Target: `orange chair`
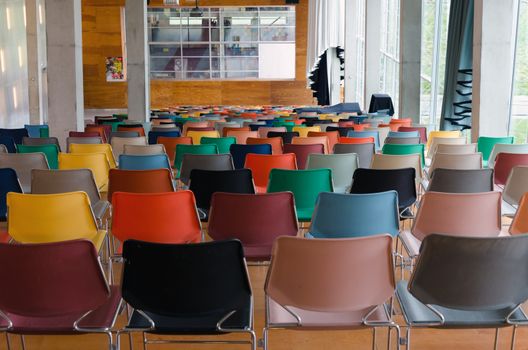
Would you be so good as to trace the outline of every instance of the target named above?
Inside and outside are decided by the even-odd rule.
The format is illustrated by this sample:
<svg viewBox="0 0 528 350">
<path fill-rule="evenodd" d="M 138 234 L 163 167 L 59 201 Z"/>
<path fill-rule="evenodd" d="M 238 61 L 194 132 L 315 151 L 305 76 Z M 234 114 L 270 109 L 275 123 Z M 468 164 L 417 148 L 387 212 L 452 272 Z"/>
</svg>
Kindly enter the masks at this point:
<svg viewBox="0 0 528 350">
<path fill-rule="evenodd" d="M 333 150 L 334 149 L 334 145 L 338 143 L 339 141 L 340 136 L 338 131 L 317 132 L 311 131 L 309 132 L 308 133 L 308 137 L 318 137 L 325 136 L 328 138 L 328 142 L 329 150 Z"/>
<path fill-rule="evenodd" d="M 251 131 L 249 126 L 244 126 L 246 127 L 226 127 L 222 128 L 222 137 L 227 137 L 229 131 Z"/>
<path fill-rule="evenodd" d="M 176 150 L 176 145 L 181 144 L 192 145 L 193 143 L 192 138 L 190 137 L 168 137 L 158 136 L 157 141 L 158 144 L 163 144 L 165 148 L 168 157 L 172 165 L 174 161 Z"/>
<path fill-rule="evenodd" d="M 355 127 L 357 124 L 353 121 L 339 121 L 338 124 L 339 127 Z"/>
<path fill-rule="evenodd" d="M 360 144 L 371 143 L 375 143 L 375 141 L 374 137 L 340 137 L 338 143 L 345 144 Z"/>
<path fill-rule="evenodd" d="M 282 169 L 297 170 L 296 156 L 292 153 L 276 155 L 246 154 L 246 158 L 244 167 L 249 169 L 252 171 L 255 187 L 257 193 L 266 193 L 270 173 L 271 169 Z"/>
<path fill-rule="evenodd" d="M 146 136 L 144 129 L 142 126 L 136 126 L 134 127 L 122 125 L 118 125 L 117 130 L 118 131 L 123 131 L 138 132 L 140 136 Z"/>
<path fill-rule="evenodd" d="M 107 143 L 108 141 L 107 136 L 105 130 L 106 129 L 102 126 L 101 126 L 90 125 L 85 127 L 85 132 L 94 132 L 98 133 L 99 137 L 101 137 L 101 139 L 103 143 Z"/>
<path fill-rule="evenodd" d="M 329 144 L 328 137 L 326 136 L 318 136 L 316 137 L 293 137 L 292 140 L 292 144 L 323 144 L 324 146 L 325 154 L 329 154 L 330 153 L 329 148 Z"/>
<path fill-rule="evenodd" d="M 510 234 L 515 235 L 520 234 L 524 234 L 528 233 L 528 193 L 525 193 L 520 200 L 519 205 L 514 218 L 511 224 L 509 231 Z"/>
<path fill-rule="evenodd" d="M 256 131 L 252 131 L 234 130 L 230 130 L 232 131 L 228 131 L 226 137 L 235 137 L 236 139 L 236 143 L 239 144 L 246 144 L 247 139 L 250 138 L 258 138 L 258 132 Z"/>
<path fill-rule="evenodd" d="M 160 193 L 140 193 L 114 192 L 112 202 L 112 235 L 121 242 L 131 239 L 159 243 L 165 243 L 172 244 L 201 242 L 201 225 L 197 210 L 194 196 L 191 191 L 185 190 L 184 191 Z"/>
<path fill-rule="evenodd" d="M 391 119 L 389 123 L 389 128 L 390 126 L 391 131 L 399 131 L 397 130 L 401 127 L 399 126 L 411 127 L 412 125 L 412 119 L 408 118 L 405 118 L 401 119 Z"/>
<path fill-rule="evenodd" d="M 250 145 L 255 144 L 270 144 L 272 148 L 272 154 L 282 154 L 283 152 L 283 141 L 282 137 L 260 138 L 256 138 L 250 137 L 246 139 L 246 144 Z"/>
</svg>

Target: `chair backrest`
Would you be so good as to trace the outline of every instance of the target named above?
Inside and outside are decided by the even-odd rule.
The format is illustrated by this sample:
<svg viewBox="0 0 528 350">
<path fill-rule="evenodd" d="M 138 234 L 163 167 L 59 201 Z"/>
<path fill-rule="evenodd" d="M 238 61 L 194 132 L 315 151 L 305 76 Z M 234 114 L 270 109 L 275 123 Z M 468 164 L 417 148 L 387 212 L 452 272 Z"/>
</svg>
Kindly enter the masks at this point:
<svg viewBox="0 0 528 350">
<path fill-rule="evenodd" d="M 396 237 L 399 232 L 398 195 L 396 191 L 388 191 L 379 193 L 361 194 L 321 193 L 318 197 L 309 230 L 310 235 L 316 238 L 347 238 L 381 234 L 389 234 Z"/>
<path fill-rule="evenodd" d="M 432 158 L 437 151 L 439 145 L 443 144 L 452 145 L 463 145 L 467 143 L 467 139 L 464 137 L 432 137 L 434 138 L 429 138 L 429 147 L 427 150 L 427 156 L 428 158 Z"/>
<path fill-rule="evenodd" d="M 24 128 L 18 128 L 12 129 L 0 128 L 0 136 L 10 137 L 14 140 L 15 144 L 22 144 L 22 141 L 23 137 L 29 137 L 28 129 Z"/>
<path fill-rule="evenodd" d="M 517 234 L 521 234 L 528 233 L 528 195 L 526 192 L 521 198 L 519 202 L 518 208 L 511 224 L 509 231 L 509 233 L 513 235 Z"/>
<path fill-rule="evenodd" d="M 0 221 L 4 221 L 6 219 L 7 211 L 6 197 L 7 193 L 12 192 L 22 193 L 22 189 L 21 185 L 19 181 L 15 170 L 11 168 L 0 168 Z"/>
<path fill-rule="evenodd" d="M 420 143 L 422 143 L 426 144 L 427 142 L 427 128 L 424 126 L 419 127 L 419 126 L 410 127 L 408 126 L 399 126 L 398 131 L 406 132 L 411 131 L 418 131 L 420 138 Z"/>
<path fill-rule="evenodd" d="M 340 193 L 348 193 L 352 183 L 354 171 L 359 167 L 358 155 L 353 153 L 347 154 L 312 154 L 308 156 L 306 169 L 319 169 L 324 168 L 331 169 L 334 187 L 334 191 Z"/>
<path fill-rule="evenodd" d="M 426 148 L 429 152 L 431 149 L 430 147 L 433 140 L 433 139 L 446 138 L 460 138 L 461 134 L 460 135 L 460 131 L 455 130 L 453 131 L 431 131 L 429 134 L 426 146 Z"/>
<path fill-rule="evenodd" d="M 282 127 L 271 127 L 265 126 L 267 127 L 259 127 L 257 131 L 260 138 L 264 138 L 269 137 L 268 134 L 270 132 L 287 132 L 286 127 L 280 126 Z"/>
<path fill-rule="evenodd" d="M 0 136 L 0 144 L 2 147 L 2 148 L 6 149 L 6 152 L 3 153 L 16 153 L 16 145 L 13 138 L 9 136 Z"/>
<path fill-rule="evenodd" d="M 246 145 L 234 144 L 230 146 L 230 153 L 233 158 L 233 162 L 236 169 L 240 169 L 243 168 L 246 160 L 246 156 L 249 154 L 255 154 L 272 155 L 272 146 L 269 144 L 258 144 Z"/>
<path fill-rule="evenodd" d="M 248 137 L 245 144 L 250 145 L 263 144 L 267 144 L 271 145 L 272 150 L 272 154 L 282 154 L 283 152 L 283 141 L 281 137 L 265 138 L 256 138 Z"/>
<path fill-rule="evenodd" d="M 70 144 L 70 153 L 77 154 L 97 153 L 101 153 L 105 154 L 109 162 L 111 168 L 117 168 L 117 163 L 111 145 L 106 143 L 104 144 Z"/>
<path fill-rule="evenodd" d="M 203 137 L 212 138 L 216 138 L 220 137 L 220 135 L 217 130 L 201 131 L 194 131 L 190 130 L 189 132 L 188 130 L 186 136 L 192 138 L 194 144 L 196 145 L 201 144 L 201 140 Z"/>
<path fill-rule="evenodd" d="M 435 234 L 426 238 L 422 244 L 422 251 L 416 265 L 408 286 L 410 293 L 421 302 L 425 304 L 433 304 L 449 308 L 473 311 L 474 310 L 514 309 L 517 305 L 525 302 L 528 297 L 528 281 L 518 276 L 526 276 L 528 272 L 528 264 L 520 263 L 528 260 L 528 236 L 524 235 L 513 237 L 485 238 L 444 236 Z"/>
<path fill-rule="evenodd" d="M 0 143 L 0 153 L 9 153 L 7 147 L 3 144 Z"/>
<path fill-rule="evenodd" d="M 212 144 L 217 145 L 219 154 L 225 154 L 230 152 L 230 147 L 231 145 L 236 143 L 236 138 L 234 137 L 202 137 L 200 141 L 200 144 Z"/>
<path fill-rule="evenodd" d="M 166 155 L 164 144 L 145 145 L 140 145 L 124 144 L 123 154 L 128 155 Z"/>
<path fill-rule="evenodd" d="M 10 287 L 0 289 L 0 309 L 4 312 L 30 318 L 72 317 L 71 315 L 78 315 L 97 309 L 107 301 L 110 296 L 110 289 L 107 283 L 99 260 L 98 253 L 91 242 L 81 240 L 41 244 L 0 244 L 0 264 L 11 264 L 16 261 L 21 263 L 17 263 L 11 268 L 1 269 L 0 278 Z M 18 326 L 15 320 L 14 327 Z"/>
<path fill-rule="evenodd" d="M 102 144 L 103 142 L 100 136 L 92 137 L 73 137 L 69 136 L 71 137 L 67 137 L 66 142 L 67 148 L 67 152 L 70 152 L 70 146 L 73 144 Z"/>
<path fill-rule="evenodd" d="M 318 136 L 316 137 L 295 137 L 293 138 L 291 143 L 294 144 L 323 144 L 325 154 L 329 154 L 330 152 L 328 138 L 327 136 Z"/>
<path fill-rule="evenodd" d="M 396 169 L 409 168 L 411 167 L 415 169 L 416 180 L 417 182 L 421 181 L 422 177 L 422 166 L 419 154 L 397 155 L 379 154 L 375 154 L 372 159 L 371 168 L 374 169 Z"/>
<path fill-rule="evenodd" d="M 185 154 L 183 158 L 182 164 L 180 172 L 180 180 L 186 185 L 190 184 L 189 183 L 191 171 L 194 169 L 209 170 L 234 170 L 233 160 L 231 154 L 219 154 L 207 155 Z"/>
<path fill-rule="evenodd" d="M 294 237 L 281 237 L 276 240 L 274 247 L 272 261 L 268 271 L 265 287 L 266 296 L 283 306 L 294 307 L 310 311 L 331 312 L 364 311 L 366 315 L 373 307 L 383 304 L 393 295 L 395 287 L 395 279 L 393 271 L 392 238 L 388 235 L 376 235 L 376 236 L 335 240 L 336 239 L 306 239 Z M 364 268 L 367 263 L 369 269 Z"/>
<path fill-rule="evenodd" d="M 36 146 L 52 144 L 56 145 L 59 151 L 60 151 L 60 145 L 57 137 L 47 137 L 43 138 L 39 137 L 23 137 L 22 140 L 22 144 L 25 145 Z"/>
<path fill-rule="evenodd" d="M 271 138 L 272 137 L 282 137 L 284 146 L 286 144 L 292 143 L 292 139 L 299 136 L 299 133 L 297 132 L 286 131 L 282 132 L 274 131 L 269 131 L 267 135 L 267 137 Z"/>
<path fill-rule="evenodd" d="M 222 128 L 222 132 L 221 136 L 223 137 L 227 137 L 229 132 L 232 131 L 251 131 L 251 128 L 248 126 L 242 126 L 242 122 L 240 121 L 238 125 L 228 126 Z"/>
<path fill-rule="evenodd" d="M 140 170 L 163 169 L 171 169 L 168 157 L 164 154 L 138 155 L 121 154 L 119 158 L 119 169 L 126 170 Z"/>
<path fill-rule="evenodd" d="M 484 161 L 488 161 L 494 146 L 497 144 L 514 144 L 514 136 L 500 137 L 492 137 L 480 136 L 477 141 L 478 151 L 482 153 Z"/>
<path fill-rule="evenodd" d="M 493 191 L 493 169 L 475 169 L 471 170 L 447 169 L 437 168 L 431 173 L 428 191 L 455 193 L 476 193 Z"/>
<path fill-rule="evenodd" d="M 482 153 L 462 154 L 446 154 L 437 152 L 434 156 L 428 171 L 430 176 L 434 170 L 438 168 L 451 169 L 465 170 L 482 169 Z"/>
<path fill-rule="evenodd" d="M 361 130 L 355 130 L 358 131 L 371 131 L 378 132 L 380 145 L 382 145 L 385 143 L 385 139 L 388 137 L 388 133 L 392 130 L 389 126 L 379 126 L 380 125 L 379 123 L 378 127 L 365 127 Z"/>
<path fill-rule="evenodd" d="M 0 168 L 11 168 L 15 170 L 23 190 L 26 193 L 31 193 L 31 173 L 32 169 L 49 169 L 49 166 L 46 157 L 43 153 L 28 153 L 24 154 L 16 153 L 0 153 Z"/>
<path fill-rule="evenodd" d="M 105 191 L 108 184 L 108 175 L 111 168 L 106 155 L 102 153 L 59 153 L 59 169 L 63 170 L 72 169 L 90 169 L 92 172 L 96 181 L 97 186 L 100 191 Z"/>
<path fill-rule="evenodd" d="M 354 153 L 358 155 L 359 163 L 359 168 L 370 168 L 375 151 L 375 147 L 374 143 L 356 144 L 339 144 L 339 143 L 334 146 L 334 153 L 337 154 Z"/>
<path fill-rule="evenodd" d="M 114 192 L 112 200 L 112 234 L 121 242 L 132 239 L 150 242 L 167 243 L 182 243 L 199 242 L 201 237 L 201 226 L 197 211 L 194 197 L 192 191 L 179 191 L 177 192 L 155 193 L 140 193 Z M 174 215 L 178 218 L 173 219 Z"/>
<path fill-rule="evenodd" d="M 340 137 L 346 137 L 348 132 L 348 131 L 353 130 L 353 126 L 343 126 L 345 127 L 337 126 L 328 126 L 326 129 L 327 132 L 337 131 L 338 132 Z"/>
<path fill-rule="evenodd" d="M 432 159 L 437 153 L 449 154 L 471 154 L 478 153 L 477 150 L 477 145 L 476 143 L 468 144 L 443 144 L 441 143 L 436 145 L 435 152 L 436 153 L 431 156 Z"/>
<path fill-rule="evenodd" d="M 161 193 L 174 191 L 174 185 L 172 179 L 172 175 L 170 169 L 163 169 L 141 170 L 131 170 L 111 169 L 109 173 L 109 181 L 107 198 L 111 203 L 113 194 L 115 192 L 146 193 Z"/>
<path fill-rule="evenodd" d="M 385 140 L 384 144 L 413 144 L 415 145 L 420 143 L 420 138 L 418 137 L 386 137 Z"/>
<path fill-rule="evenodd" d="M 128 125 L 126 124 L 122 124 L 117 126 L 117 131 L 135 131 L 139 133 L 141 137 L 142 136 L 146 136 L 145 132 L 145 128 L 141 125 L 143 124 L 132 124 Z"/>
<path fill-rule="evenodd" d="M 212 196 L 209 218 L 208 233 L 213 240 L 220 240 L 234 238 L 239 239 L 243 244 L 246 257 L 252 259 L 269 259 L 271 255 L 271 250 L 274 240 L 280 236 L 297 236 L 298 226 L 294 202 L 293 194 L 289 192 L 274 193 L 257 195 L 253 194 L 241 194 L 218 192 Z"/>
<path fill-rule="evenodd" d="M 380 141 L 380 135 L 379 131 L 356 131 L 352 130 L 347 133 L 347 137 L 358 137 L 362 138 L 367 137 L 374 137 L 375 143 L 376 151 L 380 149 L 381 142 Z"/>
<path fill-rule="evenodd" d="M 254 194 L 255 192 L 251 170 L 247 169 L 228 170 L 226 171 L 210 170 L 192 169 L 190 175 L 190 179 L 189 188 L 194 194 L 198 208 L 205 210 L 209 210 L 212 195 L 216 192 L 220 192 L 250 194 Z"/>
<path fill-rule="evenodd" d="M 319 137 L 326 136 L 328 141 L 328 153 L 330 153 L 333 151 L 334 147 L 339 141 L 340 136 L 338 131 L 330 131 L 322 132 L 324 131 L 319 132 L 313 131 L 309 131 L 308 133 L 308 137 Z"/>
<path fill-rule="evenodd" d="M 528 154 L 528 144 L 495 144 L 492 150 L 488 160 L 488 166 L 489 168 L 493 168 L 497 154 L 502 153 L 513 153 Z"/>
<path fill-rule="evenodd" d="M 528 166 L 528 154 L 504 153 L 499 153 L 496 157 L 494 167 L 494 183 L 497 185 L 505 185 L 512 169 L 516 166 Z"/>
<path fill-rule="evenodd" d="M 427 236 L 431 234 L 437 233 L 462 236 L 494 237 L 499 235 L 501 230 L 501 192 L 468 193 L 445 193 L 428 191 L 423 195 L 411 231 L 413 235 L 422 240 Z"/>
<path fill-rule="evenodd" d="M 148 134 L 148 143 L 150 144 L 163 143 L 158 140 L 158 138 L 162 137 L 167 138 L 179 138 L 182 134 L 178 131 L 150 131 Z"/>
<path fill-rule="evenodd" d="M 309 132 L 311 131 L 315 132 L 319 132 L 321 131 L 319 126 L 294 126 L 292 129 L 293 132 L 297 132 L 299 133 L 299 137 L 307 137 Z"/>
<path fill-rule="evenodd" d="M 100 200 L 100 193 L 91 170 L 87 169 L 55 170 L 51 170 L 33 169 L 31 173 L 32 179 L 31 184 L 32 194 L 53 194 L 80 191 L 86 192 L 90 200 L 92 206 Z"/>
<path fill-rule="evenodd" d="M 343 144 L 359 144 L 370 143 L 374 144 L 375 142 L 375 138 L 373 137 L 340 137 L 338 143 Z"/>
<path fill-rule="evenodd" d="M 17 144 L 17 153 L 44 153 L 47 159 L 50 169 L 58 169 L 58 156 L 59 150 L 56 144 L 32 145 L 27 145 Z"/>
<path fill-rule="evenodd" d="M 188 136 L 187 133 L 190 127 L 191 128 L 207 128 L 210 126 L 208 121 L 194 121 L 192 122 L 186 122 L 183 127 L 183 134 L 184 136 Z"/>
<path fill-rule="evenodd" d="M 420 156 L 422 168 L 425 167 L 425 160 L 424 145 L 422 144 L 414 145 L 410 144 L 385 144 L 382 149 L 382 154 L 395 155 L 400 155 L 419 154 Z"/>
<path fill-rule="evenodd" d="M 179 175 L 179 170 L 181 166 L 183 159 L 184 154 L 219 154 L 217 145 L 213 144 L 197 145 L 177 144 L 176 147 L 176 151 L 175 155 L 174 166 L 178 171 L 178 177 Z"/>
<path fill-rule="evenodd" d="M 521 198 L 528 190 L 528 166 L 514 166 L 510 172 L 509 176 L 506 182 L 503 193 L 503 199 L 508 203 L 515 206 L 518 205 Z"/>
<path fill-rule="evenodd" d="M 366 169 L 360 168 L 355 171 L 352 185 L 350 193 L 360 194 L 384 192 L 394 190 L 398 193 L 398 204 L 400 209 L 407 208 L 416 202 L 417 196 L 415 181 L 415 169 L 410 167 L 399 169 Z"/>
<path fill-rule="evenodd" d="M 231 136 L 236 138 L 237 142 L 237 144 L 246 144 L 247 139 L 250 138 L 258 138 L 258 132 L 256 131 L 233 130 L 232 130 L 229 131 L 228 130 L 226 136 Z"/>
<path fill-rule="evenodd" d="M 270 175 L 271 169 L 288 169 L 292 170 L 297 169 L 297 166 L 295 154 L 289 153 L 278 155 L 270 155 L 249 153 L 247 154 L 244 167 L 250 169 L 252 173 L 257 194 L 260 193 L 266 192 Z"/>
<path fill-rule="evenodd" d="M 324 154 L 324 144 L 284 144 L 284 153 L 291 153 L 295 154 L 298 168 L 302 170 L 306 168 L 307 161 L 310 154 Z"/>
<path fill-rule="evenodd" d="M 418 131 L 389 131 L 387 137 L 396 138 L 411 138 L 420 137 L 420 135 Z"/>
<path fill-rule="evenodd" d="M 84 192 L 73 192 L 54 194 L 21 194 L 12 192 L 7 195 L 8 214 L 9 218 L 8 233 L 16 241 L 22 243 L 42 243 L 81 239 L 95 240 L 98 233 L 98 228 L 90 204 L 89 196 Z"/>
<path fill-rule="evenodd" d="M 131 138 L 140 137 L 139 133 L 135 131 L 112 131 L 109 136 L 109 142 L 112 143 L 112 139 L 115 137 L 124 138 Z"/>
<path fill-rule="evenodd" d="M 174 164 L 174 161 L 176 152 L 176 148 L 178 144 L 192 145 L 192 138 L 188 137 L 172 137 L 158 136 L 157 139 L 158 144 L 163 144 L 167 155 L 168 156 L 171 163 L 172 164 Z"/>
<path fill-rule="evenodd" d="M 92 132 L 97 133 L 97 136 L 101 137 L 103 143 L 107 143 L 108 142 L 107 135 L 107 127 L 106 129 L 104 125 L 86 125 L 85 128 L 85 132 Z M 111 125 L 107 125 L 110 129 L 108 133 L 112 131 Z M 71 135 L 71 133 L 70 132 L 70 136 L 80 136 L 78 135 Z"/>
<path fill-rule="evenodd" d="M 114 156 L 118 159 L 121 154 L 125 153 L 125 146 L 130 145 L 136 145 L 143 146 L 147 145 L 147 142 L 145 137 L 115 137 L 115 136 L 111 139 L 110 143 L 113 151 Z"/>
</svg>

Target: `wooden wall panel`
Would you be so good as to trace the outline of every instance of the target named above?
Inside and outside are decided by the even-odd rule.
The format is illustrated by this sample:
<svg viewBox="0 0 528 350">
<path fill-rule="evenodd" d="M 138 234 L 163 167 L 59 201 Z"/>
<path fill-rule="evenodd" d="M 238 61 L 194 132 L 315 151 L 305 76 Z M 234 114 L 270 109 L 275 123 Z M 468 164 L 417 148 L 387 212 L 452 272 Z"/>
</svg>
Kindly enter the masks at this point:
<svg viewBox="0 0 528 350">
<path fill-rule="evenodd" d="M 155 80 L 151 81 L 151 106 L 157 108 L 181 104 L 308 104 L 314 103 L 311 92 L 306 86 L 305 68 L 306 62 L 308 0 L 300 0 L 296 10 L 296 80 L 273 80 L 269 81 L 253 80 L 234 81 L 230 80 L 216 81 L 171 81 Z M 83 0 L 83 52 L 85 108 L 127 108 L 127 82 L 107 83 L 105 75 L 105 57 L 122 56 L 121 37 L 120 9 L 124 4 L 124 0 Z M 200 0 L 200 6 L 231 6 L 284 5 L 285 0 Z M 151 0 L 151 6 L 158 6 L 162 4 L 162 0 Z M 194 1 L 183 0 L 182 5 L 194 6 Z M 280 62 L 280 54 L 277 61 Z"/>
</svg>

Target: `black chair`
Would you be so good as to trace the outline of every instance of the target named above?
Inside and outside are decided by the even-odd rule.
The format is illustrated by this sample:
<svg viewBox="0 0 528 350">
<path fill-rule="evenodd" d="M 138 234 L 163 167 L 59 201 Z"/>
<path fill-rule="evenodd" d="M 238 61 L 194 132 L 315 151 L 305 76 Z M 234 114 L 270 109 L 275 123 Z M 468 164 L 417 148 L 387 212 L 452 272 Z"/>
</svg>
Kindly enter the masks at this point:
<svg viewBox="0 0 528 350">
<path fill-rule="evenodd" d="M 237 193 L 254 194 L 255 192 L 251 170 L 249 169 L 225 170 L 210 170 L 192 169 L 190 175 L 190 179 L 189 188 L 194 194 L 196 201 L 197 208 L 202 212 L 201 217 L 202 221 L 207 221 L 211 200 L 213 193 L 218 192 Z"/>
<path fill-rule="evenodd" d="M 16 153 L 16 146 L 15 142 L 13 138 L 9 136 L 1 136 L 0 134 L 0 144 L 1 144 L 5 145 L 8 151 L 8 153 Z"/>
<path fill-rule="evenodd" d="M 358 194 L 383 192 L 393 190 L 397 191 L 400 214 L 401 219 L 413 218 L 413 215 L 409 208 L 417 201 L 417 196 L 415 180 L 415 168 L 389 169 L 370 169 L 358 168 L 354 173 L 350 193 L 354 193 Z"/>
<path fill-rule="evenodd" d="M 0 168 L 0 221 L 5 221 L 7 212 L 6 196 L 8 192 L 23 193 L 17 174 L 15 170 L 11 168 Z"/>
<path fill-rule="evenodd" d="M 22 144 L 22 138 L 25 137 L 29 137 L 28 130 L 24 128 L 10 129 L 0 128 L 0 136 L 2 136 L 11 137 L 15 143 L 16 144 Z M 8 152 L 11 153 L 15 153 L 13 152 Z"/>
<path fill-rule="evenodd" d="M 123 253 L 124 262 L 122 289 L 122 297 L 134 310 L 128 321 L 127 326 L 118 333 L 145 332 L 144 343 L 149 344 L 147 334 L 182 335 L 215 335 L 231 333 L 245 333 L 250 335 L 250 341 L 244 341 L 256 350 L 256 341 L 253 326 L 253 299 L 242 246 L 239 240 L 231 240 L 192 244 L 162 244 L 128 240 L 124 242 Z M 184 343 L 189 341 L 181 340 L 164 340 L 169 343 Z M 221 340 L 226 343 L 242 343 L 239 341 Z M 196 342 L 213 343 L 213 339 Z"/>
<path fill-rule="evenodd" d="M 338 131 L 341 138 L 342 137 L 347 137 L 348 131 L 353 130 L 354 130 L 353 127 L 349 126 L 350 127 L 344 127 L 328 126 L 326 130 L 327 132 L 332 131 Z"/>
<path fill-rule="evenodd" d="M 427 191 L 454 193 L 479 193 L 493 191 L 493 169 L 475 169 L 467 170 L 438 168 L 433 171 Z"/>
<path fill-rule="evenodd" d="M 267 133 L 267 137 L 269 138 L 274 137 L 282 137 L 283 141 L 283 144 L 288 144 L 292 143 L 293 136 L 294 137 L 298 137 L 300 133 L 296 132 L 283 132 L 271 131 Z"/>
</svg>

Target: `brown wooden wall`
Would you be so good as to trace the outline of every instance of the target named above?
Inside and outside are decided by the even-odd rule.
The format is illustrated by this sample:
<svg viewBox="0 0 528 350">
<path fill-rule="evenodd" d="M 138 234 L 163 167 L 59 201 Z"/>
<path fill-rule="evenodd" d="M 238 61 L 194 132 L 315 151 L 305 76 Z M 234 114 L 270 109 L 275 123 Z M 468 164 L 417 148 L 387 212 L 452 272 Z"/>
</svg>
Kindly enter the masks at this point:
<svg viewBox="0 0 528 350">
<path fill-rule="evenodd" d="M 296 10 L 296 78 L 292 81 L 187 81 L 171 81 L 155 80 L 151 81 L 151 107 L 157 108 L 180 104 L 222 104 L 227 105 L 250 104 L 313 104 L 310 90 L 306 89 L 305 67 L 306 63 L 308 0 L 300 0 Z M 105 76 L 105 57 L 122 56 L 121 37 L 120 10 L 126 0 L 82 0 L 83 36 L 84 94 L 85 108 L 127 108 L 127 82 L 107 83 Z M 200 0 L 200 6 L 241 6 L 264 5 L 283 5 L 285 0 Z M 152 0 L 151 5 L 161 5 L 162 0 Z M 194 1 L 183 1 L 183 5 L 193 5 Z"/>
</svg>

